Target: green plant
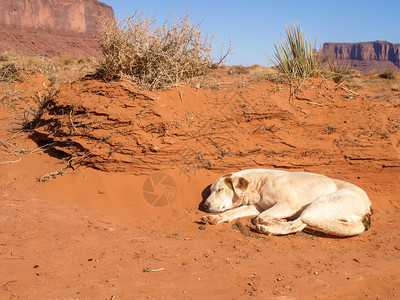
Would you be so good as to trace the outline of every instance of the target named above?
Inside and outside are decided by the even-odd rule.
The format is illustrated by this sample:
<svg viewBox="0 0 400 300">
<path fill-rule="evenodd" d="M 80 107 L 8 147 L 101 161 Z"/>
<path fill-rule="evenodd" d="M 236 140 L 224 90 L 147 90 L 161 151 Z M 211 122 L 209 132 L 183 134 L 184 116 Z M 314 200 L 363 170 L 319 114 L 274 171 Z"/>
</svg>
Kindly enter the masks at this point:
<svg viewBox="0 0 400 300">
<path fill-rule="evenodd" d="M 293 80 L 298 79 L 304 79 L 310 76 L 320 75 L 321 67 L 321 61 L 319 53 L 321 53 L 315 47 L 316 42 L 314 43 L 306 38 L 299 24 L 297 25 L 294 24 L 286 26 L 286 39 L 282 39 L 282 42 L 278 42 L 275 45 L 275 51 L 272 55 L 272 57 L 267 56 L 273 66 L 277 68 L 278 72 L 286 76 L 293 84 Z"/>
<path fill-rule="evenodd" d="M 206 74 L 211 69 L 215 66 L 211 57 L 212 39 L 205 38 L 199 24 L 196 26 L 190 23 L 190 17 L 188 13 L 182 18 L 177 19 L 177 23 L 171 22 L 171 16 L 165 20 L 161 26 L 157 26 L 156 19 L 147 17 L 137 11 L 133 16 L 119 21 L 104 21 L 104 33 L 100 38 L 100 43 L 105 59 L 98 69 L 97 74 L 104 78 L 116 78 L 127 77 L 142 88 L 149 89 L 163 88 L 175 85 L 182 81 L 188 81 L 194 77 Z M 227 54 L 220 59 L 219 65 L 230 51 L 229 47 Z"/>
</svg>

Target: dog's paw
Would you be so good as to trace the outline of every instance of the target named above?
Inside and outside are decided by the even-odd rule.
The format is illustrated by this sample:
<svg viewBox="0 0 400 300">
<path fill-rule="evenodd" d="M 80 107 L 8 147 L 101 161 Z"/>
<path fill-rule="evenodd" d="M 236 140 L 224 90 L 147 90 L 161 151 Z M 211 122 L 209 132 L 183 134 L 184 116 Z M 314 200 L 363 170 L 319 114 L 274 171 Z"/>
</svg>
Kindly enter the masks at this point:
<svg viewBox="0 0 400 300">
<path fill-rule="evenodd" d="M 259 224 L 255 225 L 255 227 L 256 231 L 262 234 L 268 235 L 272 234 L 268 231 L 268 227 L 264 225 L 260 224 Z"/>
<path fill-rule="evenodd" d="M 255 226 L 257 226 L 259 224 L 263 224 L 263 220 L 261 218 L 257 217 L 256 217 L 252 219 L 251 218 L 251 223 Z"/>
<path fill-rule="evenodd" d="M 222 217 L 219 215 L 208 215 L 201 217 L 201 221 L 205 224 L 215 225 L 222 221 Z"/>
<path fill-rule="evenodd" d="M 264 225 L 279 224 L 283 222 L 288 222 L 284 219 L 277 219 L 269 218 L 265 219 L 265 218 L 256 217 L 251 220 L 251 221 L 254 226 L 260 225 Z"/>
<path fill-rule="evenodd" d="M 268 219 L 257 217 L 256 217 L 251 220 L 251 221 L 254 226 L 256 226 L 260 224 L 262 224 L 266 225 L 270 223 L 273 219 L 271 218 L 266 218 Z"/>
</svg>

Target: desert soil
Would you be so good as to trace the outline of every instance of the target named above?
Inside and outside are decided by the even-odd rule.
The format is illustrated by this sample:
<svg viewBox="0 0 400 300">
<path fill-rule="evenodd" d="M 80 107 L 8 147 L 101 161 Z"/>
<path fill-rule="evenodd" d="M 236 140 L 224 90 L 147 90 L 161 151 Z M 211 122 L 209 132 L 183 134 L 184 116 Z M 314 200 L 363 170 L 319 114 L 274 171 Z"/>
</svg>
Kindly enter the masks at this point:
<svg viewBox="0 0 400 300">
<path fill-rule="evenodd" d="M 40 75 L 26 76 L 23 82 L 0 84 L 0 299 L 238 299 L 394 299 L 400 297 L 400 190 L 399 185 L 400 163 L 400 80 L 387 80 L 364 74 L 354 82 L 338 85 L 329 80 L 315 79 L 307 81 L 291 100 L 288 84 L 270 81 L 253 81 L 246 75 L 218 73 L 194 83 L 157 92 L 141 92 L 126 82 L 105 83 L 91 78 L 75 79 L 56 88 L 57 94 L 49 93 L 49 81 Z M 314 172 L 349 181 L 363 188 L 368 194 L 373 204 L 372 227 L 361 235 L 348 238 L 338 238 L 306 233 L 283 236 L 267 236 L 253 232 L 248 218 L 211 227 L 197 223 L 203 214 L 201 203 L 207 195 L 207 187 L 223 174 L 252 167 Z M 50 94 L 51 98 L 39 122 L 31 123 L 36 130 L 22 130 L 25 118 L 31 121 L 36 102 Z"/>
</svg>

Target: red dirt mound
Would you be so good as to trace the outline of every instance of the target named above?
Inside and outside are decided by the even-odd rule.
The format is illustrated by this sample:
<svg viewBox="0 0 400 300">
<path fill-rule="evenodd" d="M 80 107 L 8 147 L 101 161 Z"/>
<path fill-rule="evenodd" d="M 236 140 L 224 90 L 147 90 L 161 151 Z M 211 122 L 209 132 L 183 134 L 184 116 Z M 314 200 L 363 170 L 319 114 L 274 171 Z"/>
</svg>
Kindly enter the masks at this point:
<svg viewBox="0 0 400 300">
<path fill-rule="evenodd" d="M 143 92 L 135 89 L 127 82 L 116 82 L 106 83 L 94 80 L 80 80 L 64 86 L 50 102 L 35 131 L 36 138 L 56 142 L 57 149 L 67 153 L 82 164 L 106 171 L 125 171 L 139 173 L 143 171 L 162 170 L 178 165 L 185 169 L 205 169 L 223 170 L 262 166 L 286 168 L 301 168 L 342 164 L 387 167 L 396 165 L 400 117 L 397 112 L 397 108 L 391 100 L 378 97 L 373 92 L 352 90 L 325 80 L 308 81 L 301 94 L 296 94 L 296 106 L 289 105 L 289 86 L 268 82 L 251 83 L 245 86 L 238 84 L 216 90 L 184 86 L 156 93 Z M 386 150 L 378 157 L 374 154 L 377 148 Z"/>
</svg>

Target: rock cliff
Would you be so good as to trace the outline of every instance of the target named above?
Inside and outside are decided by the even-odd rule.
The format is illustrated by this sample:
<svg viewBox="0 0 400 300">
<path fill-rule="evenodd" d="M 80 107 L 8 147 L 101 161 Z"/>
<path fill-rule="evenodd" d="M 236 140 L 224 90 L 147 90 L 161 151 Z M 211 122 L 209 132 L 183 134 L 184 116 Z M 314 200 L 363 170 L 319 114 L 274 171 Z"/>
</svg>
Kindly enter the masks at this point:
<svg viewBox="0 0 400 300">
<path fill-rule="evenodd" d="M 2 0 L 0 3 L 0 52 L 8 50 L 15 50 L 27 55 L 56 56 L 65 54 L 69 54 L 78 57 L 101 56 L 101 52 L 95 37 L 101 29 L 101 22 L 103 18 L 114 18 L 114 13 L 111 7 L 103 3 L 96 0 Z"/>
<path fill-rule="evenodd" d="M 330 57 L 334 60 L 341 62 L 347 62 L 352 69 L 357 69 L 364 72 L 368 72 L 372 70 L 376 70 L 381 71 L 385 69 L 393 69 L 400 70 L 400 44 L 395 44 L 385 41 L 377 41 L 373 42 L 351 43 L 325 43 L 322 48 L 322 52 Z"/>
</svg>

